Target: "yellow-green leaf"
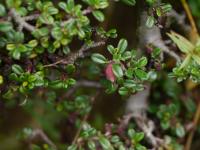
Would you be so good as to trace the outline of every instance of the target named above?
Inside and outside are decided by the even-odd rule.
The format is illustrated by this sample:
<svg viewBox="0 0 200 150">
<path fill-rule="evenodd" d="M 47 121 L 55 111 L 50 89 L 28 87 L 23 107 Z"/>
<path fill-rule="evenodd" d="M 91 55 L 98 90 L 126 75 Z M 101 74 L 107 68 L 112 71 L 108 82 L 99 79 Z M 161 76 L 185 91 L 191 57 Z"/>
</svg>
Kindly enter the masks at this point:
<svg viewBox="0 0 200 150">
<path fill-rule="evenodd" d="M 178 47 L 183 53 L 189 53 L 193 51 L 195 47 L 191 42 L 184 37 L 172 31 L 171 33 L 167 33 L 167 34 L 171 39 Z"/>
</svg>

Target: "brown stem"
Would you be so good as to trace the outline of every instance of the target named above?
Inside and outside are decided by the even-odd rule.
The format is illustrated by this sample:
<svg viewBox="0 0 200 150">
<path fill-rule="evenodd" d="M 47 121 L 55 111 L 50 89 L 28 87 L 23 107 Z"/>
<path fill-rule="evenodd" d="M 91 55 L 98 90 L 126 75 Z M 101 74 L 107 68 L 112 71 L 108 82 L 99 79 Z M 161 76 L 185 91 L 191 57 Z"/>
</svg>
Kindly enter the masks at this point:
<svg viewBox="0 0 200 150">
<path fill-rule="evenodd" d="M 199 36 L 197 28 L 193 17 L 190 9 L 187 2 L 185 1 L 187 0 L 181 0 L 181 2 L 185 10 L 191 25 L 193 34 L 194 34 L 195 38 L 196 41 Z"/>
<path fill-rule="evenodd" d="M 30 21 L 38 19 L 41 14 L 37 13 L 39 14 L 34 14 L 27 16 L 23 17 L 25 21 Z"/>
<path fill-rule="evenodd" d="M 83 15 L 85 15 L 89 14 L 94 10 L 90 7 L 88 7 L 88 8 L 82 11 Z"/>
<path fill-rule="evenodd" d="M 190 150 L 191 148 L 191 146 L 194 134 L 198 123 L 200 118 L 200 103 L 199 101 L 198 105 L 194 118 L 193 122 L 194 128 L 193 129 L 189 134 L 186 142 L 185 149 L 186 150 Z"/>
<path fill-rule="evenodd" d="M 35 27 L 26 22 L 24 18 L 19 15 L 13 7 L 10 11 L 10 13 L 15 22 L 19 25 L 19 28 L 20 30 L 24 28 L 29 31 L 32 32 L 35 30 Z"/>
</svg>

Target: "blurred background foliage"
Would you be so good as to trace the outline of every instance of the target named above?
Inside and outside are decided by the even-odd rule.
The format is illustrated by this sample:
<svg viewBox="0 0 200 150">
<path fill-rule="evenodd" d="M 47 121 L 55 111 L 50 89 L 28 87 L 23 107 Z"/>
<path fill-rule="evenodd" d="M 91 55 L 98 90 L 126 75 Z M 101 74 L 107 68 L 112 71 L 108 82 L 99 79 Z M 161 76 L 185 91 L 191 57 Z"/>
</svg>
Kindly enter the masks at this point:
<svg viewBox="0 0 200 150">
<path fill-rule="evenodd" d="M 200 10 L 199 12 L 200 8 L 200 1 L 196 0 L 189 0 L 189 2 L 192 12 L 196 19 L 198 25 L 200 28 Z"/>
</svg>

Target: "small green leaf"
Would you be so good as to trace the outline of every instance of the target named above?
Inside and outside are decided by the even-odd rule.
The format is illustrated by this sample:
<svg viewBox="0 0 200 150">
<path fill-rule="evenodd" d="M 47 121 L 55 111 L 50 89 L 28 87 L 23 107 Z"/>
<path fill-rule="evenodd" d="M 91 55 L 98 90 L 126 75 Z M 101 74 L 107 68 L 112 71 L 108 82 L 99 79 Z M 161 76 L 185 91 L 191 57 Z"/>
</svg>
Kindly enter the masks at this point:
<svg viewBox="0 0 200 150">
<path fill-rule="evenodd" d="M 12 57 L 17 60 L 19 60 L 21 56 L 20 50 L 19 52 L 16 48 L 12 53 Z"/>
<path fill-rule="evenodd" d="M 39 38 L 45 36 L 47 36 L 49 33 L 49 29 L 47 27 L 44 27 L 37 29 L 32 32 L 32 34 L 35 36 L 33 37 Z"/>
<path fill-rule="evenodd" d="M 23 73 L 24 72 L 20 65 L 15 64 L 13 65 L 12 66 L 12 71 L 17 74 L 19 75 Z"/>
<path fill-rule="evenodd" d="M 149 74 L 147 76 L 149 81 L 153 81 L 156 80 L 158 76 L 156 72 L 155 71 L 151 71 L 147 73 Z"/>
<path fill-rule="evenodd" d="M 109 30 L 106 34 L 107 37 L 116 38 L 117 36 L 117 30 L 116 29 L 113 29 Z"/>
<path fill-rule="evenodd" d="M 140 133 L 135 133 L 133 137 L 134 141 L 137 143 L 141 141 L 144 137 L 144 133 L 142 132 L 138 132 Z"/>
<path fill-rule="evenodd" d="M 56 89 L 64 88 L 63 87 L 63 82 L 60 80 L 53 80 L 55 81 L 51 81 L 49 84 L 49 87 Z"/>
<path fill-rule="evenodd" d="M 25 45 L 21 44 L 19 44 L 15 50 L 21 52 L 26 52 L 28 49 Z"/>
<path fill-rule="evenodd" d="M 0 5 L 0 16 L 2 17 L 6 15 L 6 11 L 5 7 L 1 4 Z"/>
<path fill-rule="evenodd" d="M 90 140 L 89 142 L 88 140 L 88 146 L 90 150 L 95 150 L 96 148 L 95 142 Z"/>
<path fill-rule="evenodd" d="M 98 21 L 103 22 L 105 18 L 104 19 L 104 15 L 101 11 L 97 10 L 92 12 L 93 15 Z"/>
<path fill-rule="evenodd" d="M 128 90 L 126 87 L 120 87 L 118 93 L 119 91 L 119 94 L 123 96 L 128 94 L 129 91 Z"/>
<path fill-rule="evenodd" d="M 154 48 L 152 54 L 151 54 L 153 58 L 155 58 L 159 56 L 161 52 L 161 49 L 159 48 Z"/>
<path fill-rule="evenodd" d="M 123 53 L 126 49 L 128 45 L 128 43 L 126 39 L 121 39 L 118 44 L 117 48 L 118 48 L 120 53 Z"/>
<path fill-rule="evenodd" d="M 44 24 L 53 24 L 54 23 L 54 19 L 51 15 L 47 14 L 42 14 L 41 16 L 40 14 L 39 20 Z"/>
<path fill-rule="evenodd" d="M 136 144 L 135 148 L 136 146 L 136 150 L 146 150 L 148 149 L 140 144 Z"/>
<path fill-rule="evenodd" d="M 120 64 L 113 64 L 112 67 L 113 72 L 117 78 L 119 78 L 123 77 L 123 71 Z"/>
<path fill-rule="evenodd" d="M 102 55 L 98 53 L 94 53 L 91 58 L 94 62 L 101 64 L 104 64 L 108 62 L 106 58 Z"/>
<path fill-rule="evenodd" d="M 59 2 L 58 5 L 61 9 L 66 10 L 67 6 L 65 2 Z"/>
<path fill-rule="evenodd" d="M 3 32 L 7 32 L 11 30 L 12 28 L 12 24 L 9 22 L 0 22 L 0 31 Z"/>
<path fill-rule="evenodd" d="M 125 87 L 130 88 L 136 87 L 136 84 L 134 80 L 127 79 L 126 81 L 125 79 L 124 85 Z"/>
<path fill-rule="evenodd" d="M 127 60 L 131 58 L 132 56 L 131 57 L 131 52 L 129 51 L 125 51 L 122 55 L 123 60 Z"/>
<path fill-rule="evenodd" d="M 154 4 L 157 0 L 146 0 L 146 2 L 150 5 Z"/>
<path fill-rule="evenodd" d="M 4 76 L 0 75 L 0 85 L 3 84 L 4 80 L 3 82 L 3 77 Z"/>
<path fill-rule="evenodd" d="M 75 6 L 74 0 L 68 0 L 67 3 L 67 8 L 68 10 L 72 10 Z"/>
<path fill-rule="evenodd" d="M 133 138 L 135 134 L 135 130 L 133 129 L 129 129 L 128 132 L 129 137 L 132 139 Z"/>
<path fill-rule="evenodd" d="M 116 50 L 112 45 L 108 45 L 107 48 L 110 53 L 110 54 L 114 54 L 116 51 Z"/>
<path fill-rule="evenodd" d="M 106 138 L 102 136 L 100 138 L 99 136 L 99 141 L 101 145 L 104 150 L 114 150 L 109 140 Z"/>
<path fill-rule="evenodd" d="M 184 137 L 185 135 L 185 130 L 183 126 L 179 124 L 178 124 L 176 128 L 176 135 L 179 137 Z"/>
<path fill-rule="evenodd" d="M 135 71 L 135 75 L 140 79 L 143 80 L 147 79 L 147 73 L 144 71 L 140 69 L 136 69 Z"/>
<path fill-rule="evenodd" d="M 28 46 L 32 48 L 36 47 L 38 44 L 37 40 L 32 40 L 28 42 Z"/>
<path fill-rule="evenodd" d="M 148 28 L 152 28 L 155 22 L 155 18 L 152 16 L 148 16 L 146 23 L 146 25 Z"/>
<path fill-rule="evenodd" d="M 51 34 L 53 37 L 54 38 L 58 40 L 62 39 L 63 35 L 61 27 L 56 26 L 56 27 L 53 28 L 51 32 Z"/>
<path fill-rule="evenodd" d="M 156 8 L 156 13 L 158 17 L 162 16 L 162 12 L 161 8 L 157 7 L 159 8 Z"/>
<path fill-rule="evenodd" d="M 128 5 L 132 6 L 136 4 L 136 1 L 134 0 L 120 0 L 123 2 Z"/>
<path fill-rule="evenodd" d="M 172 10 L 172 5 L 168 4 L 163 4 L 161 7 L 162 12 L 165 13 L 166 13 Z"/>
<path fill-rule="evenodd" d="M 75 145 L 75 144 L 70 146 L 66 149 L 69 150 L 77 150 L 77 148 L 78 150 L 77 145 Z"/>
<path fill-rule="evenodd" d="M 16 45 L 14 44 L 7 44 L 6 47 L 7 50 L 10 51 L 14 50 L 16 47 Z"/>
<path fill-rule="evenodd" d="M 48 8 L 48 13 L 51 15 L 59 14 L 57 13 L 59 12 L 57 8 L 51 7 Z"/>
<path fill-rule="evenodd" d="M 148 62 L 146 57 L 143 57 L 139 59 L 138 62 L 138 67 L 142 68 L 142 67 L 146 66 Z"/>
<path fill-rule="evenodd" d="M 116 135 L 112 136 L 112 137 L 110 141 L 113 143 L 121 142 L 120 141 L 120 140 L 119 136 Z"/>
</svg>

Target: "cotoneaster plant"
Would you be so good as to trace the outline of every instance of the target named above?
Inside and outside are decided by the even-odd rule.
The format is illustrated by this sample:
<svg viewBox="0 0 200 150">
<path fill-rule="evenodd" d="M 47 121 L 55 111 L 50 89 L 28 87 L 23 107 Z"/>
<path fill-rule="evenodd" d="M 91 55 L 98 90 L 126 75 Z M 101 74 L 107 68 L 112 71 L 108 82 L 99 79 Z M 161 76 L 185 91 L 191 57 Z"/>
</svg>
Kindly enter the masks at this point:
<svg viewBox="0 0 200 150">
<path fill-rule="evenodd" d="M 150 147 L 161 150 L 179 150 L 183 149 L 183 142 L 191 129 L 187 129 L 187 121 L 191 121 L 196 109 L 194 102 L 189 103 L 193 109 L 190 111 L 187 102 L 181 103 L 186 96 L 175 92 L 170 95 L 170 88 L 177 90 L 177 87 L 167 86 L 168 92 L 163 92 L 164 80 L 170 72 L 170 77 L 175 77 L 178 82 L 189 78 L 198 83 L 200 73 L 199 69 L 200 61 L 200 41 L 198 38 L 195 43 L 191 42 L 182 36 L 174 32 L 168 33 L 166 39 L 171 39 L 177 46 L 181 52 L 180 59 L 171 66 L 166 61 L 163 52 L 163 48 L 156 45 L 152 42 L 138 47 L 130 45 L 127 39 L 118 34 L 116 27 L 104 29 L 104 22 L 107 18 L 107 8 L 119 0 L 81 0 L 77 1 L 73 0 L 56 0 L 52 1 L 48 0 L 6 0 L 0 4 L 0 96 L 6 107 L 11 107 L 15 105 L 22 107 L 24 112 L 31 116 L 34 116 L 37 123 L 33 123 L 33 127 L 25 127 L 18 138 L 28 145 L 30 149 L 37 150 L 113 150 L 117 149 L 122 150 L 146 150 Z M 149 102 L 145 102 L 145 108 L 138 103 L 137 107 L 142 109 L 142 116 L 135 116 L 128 113 L 113 123 L 106 124 L 96 115 L 94 121 L 89 121 L 89 114 L 94 111 L 93 106 L 95 107 L 95 100 L 101 93 L 114 94 L 125 99 L 130 96 L 138 96 L 137 99 L 142 97 L 149 96 Z M 161 30 L 166 27 L 161 23 L 172 9 L 172 5 L 165 3 L 161 3 L 157 0 L 144 0 L 144 10 L 146 13 L 144 25 L 147 31 L 156 29 L 161 34 Z M 128 5 L 127 8 L 134 6 L 139 1 L 131 0 L 120 0 L 119 5 Z M 146 105 L 155 106 L 154 112 L 151 110 L 147 111 Z M 101 128 L 97 129 L 94 124 L 97 122 L 101 124 Z M 189 116 L 181 116 L 186 109 Z M 155 90 L 157 86 L 161 86 L 160 90 Z M 155 101 L 160 98 L 164 101 Z M 70 136 L 66 130 L 70 130 Z M 171 50 L 167 52 L 174 54 Z M 35 126 L 41 129 L 34 129 Z M 181 89 L 181 84 L 177 86 Z M 145 93 L 148 87 L 149 91 Z M 41 116 L 45 114 L 46 118 Z M 180 98 L 179 102 L 176 101 Z"/>
</svg>

